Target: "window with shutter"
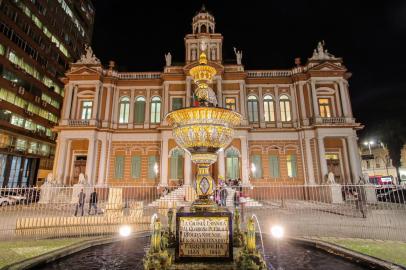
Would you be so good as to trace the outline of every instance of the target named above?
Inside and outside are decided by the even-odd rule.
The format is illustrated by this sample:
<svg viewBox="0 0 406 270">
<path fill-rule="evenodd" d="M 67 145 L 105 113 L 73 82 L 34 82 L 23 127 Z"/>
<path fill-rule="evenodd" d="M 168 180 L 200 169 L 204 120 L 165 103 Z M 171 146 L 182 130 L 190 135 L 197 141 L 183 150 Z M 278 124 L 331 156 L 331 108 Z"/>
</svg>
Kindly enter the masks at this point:
<svg viewBox="0 0 406 270">
<path fill-rule="evenodd" d="M 233 147 L 229 147 L 225 152 L 226 160 L 226 179 L 237 179 L 240 177 L 239 172 L 240 174 L 239 161 L 239 150 Z"/>
<path fill-rule="evenodd" d="M 143 124 L 145 120 L 145 98 L 143 97 L 138 97 L 136 100 L 135 105 L 134 116 L 134 120 L 136 124 Z"/>
<path fill-rule="evenodd" d="M 270 155 L 269 158 L 269 171 L 270 177 L 274 178 L 278 178 L 280 176 L 279 169 L 279 160 L 278 156 L 274 155 Z"/>
<path fill-rule="evenodd" d="M 115 161 L 115 178 L 118 179 L 122 179 L 124 174 L 124 156 L 116 156 Z"/>
<path fill-rule="evenodd" d="M 296 155 L 287 155 L 287 163 L 288 177 L 297 177 L 297 162 Z"/>
<path fill-rule="evenodd" d="M 183 150 L 177 148 L 172 151 L 171 150 L 170 165 L 170 179 L 183 179 L 183 166 L 184 166 L 183 162 L 184 158 L 184 154 Z"/>
<path fill-rule="evenodd" d="M 141 157 L 139 156 L 134 156 L 132 157 L 131 166 L 131 177 L 134 179 L 139 179 L 141 176 Z"/>
<path fill-rule="evenodd" d="M 156 169 L 155 169 L 157 166 L 157 160 L 156 156 L 148 156 L 148 179 L 156 179 L 157 175 Z"/>
<path fill-rule="evenodd" d="M 261 156 L 259 155 L 252 155 L 251 159 L 252 161 L 252 172 L 253 178 L 258 179 L 262 178 L 262 163 Z"/>
</svg>

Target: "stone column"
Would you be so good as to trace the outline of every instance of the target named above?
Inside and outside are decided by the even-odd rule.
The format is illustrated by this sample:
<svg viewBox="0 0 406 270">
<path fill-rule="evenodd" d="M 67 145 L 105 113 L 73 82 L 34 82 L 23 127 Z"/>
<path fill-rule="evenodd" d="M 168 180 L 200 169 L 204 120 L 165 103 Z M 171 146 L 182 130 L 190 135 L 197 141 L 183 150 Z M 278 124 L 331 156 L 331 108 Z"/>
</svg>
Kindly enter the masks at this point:
<svg viewBox="0 0 406 270">
<path fill-rule="evenodd" d="M 134 110 L 135 100 L 134 102 L 135 96 L 134 98 L 135 93 L 135 89 L 131 89 L 130 95 L 130 99 L 129 118 L 128 128 L 133 128 L 134 122 Z"/>
<path fill-rule="evenodd" d="M 217 79 L 217 98 L 218 104 L 221 108 L 223 106 L 222 103 L 223 105 L 222 94 L 222 80 L 221 76 L 218 76 Z"/>
<path fill-rule="evenodd" d="M 345 138 L 342 138 L 341 141 L 342 141 L 342 145 L 343 153 L 342 152 L 343 160 L 344 174 L 346 175 L 342 176 L 346 178 L 344 183 L 351 183 L 351 174 L 350 170 L 349 159 L 347 148 L 347 143 Z M 346 179 L 349 178 L 350 178 L 350 179 Z"/>
<path fill-rule="evenodd" d="M 150 116 L 151 100 L 151 89 L 146 89 L 145 113 L 144 124 L 144 129 L 148 129 L 149 128 Z"/>
<path fill-rule="evenodd" d="M 110 85 L 107 89 L 107 96 L 105 112 L 104 119 L 105 122 L 109 121 L 109 113 L 111 110 L 111 96 L 113 89 L 112 85 L 111 87 Z M 107 125 L 103 125 L 103 127 L 107 127 Z"/>
<path fill-rule="evenodd" d="M 166 187 L 167 185 L 168 187 L 168 138 L 164 136 L 162 136 L 161 149 L 161 158 L 160 165 L 161 169 L 160 174 L 160 186 Z"/>
<path fill-rule="evenodd" d="M 119 89 L 117 88 L 115 88 L 113 99 L 113 110 L 112 117 L 111 121 L 113 125 L 113 128 L 117 128 L 118 116 L 118 111 L 119 107 L 118 105 L 119 99 Z"/>
<path fill-rule="evenodd" d="M 73 89 L 73 100 L 71 106 L 70 119 L 77 119 L 77 114 L 78 116 L 77 109 L 79 104 L 78 103 L 78 99 L 77 97 L 78 93 L 78 89 L 79 88 L 75 87 Z M 79 118 L 81 117 L 79 112 Z M 80 109 L 80 106 L 79 107 Z"/>
<path fill-rule="evenodd" d="M 106 135 L 106 143 L 107 151 L 106 149 L 107 154 L 105 165 L 106 166 L 105 173 L 105 183 L 107 186 L 110 172 L 110 158 L 112 154 L 112 135 L 113 134 L 109 133 L 107 134 Z"/>
<path fill-rule="evenodd" d="M 259 96 L 258 100 L 259 112 L 259 119 L 261 129 L 266 127 L 264 116 L 264 110 L 263 95 L 263 91 L 262 87 L 259 87 Z"/>
<path fill-rule="evenodd" d="M 304 84 L 303 82 L 299 82 L 299 89 L 300 107 L 303 121 L 303 125 L 308 125 L 308 119 L 307 119 L 305 103 L 304 98 Z"/>
<path fill-rule="evenodd" d="M 95 171 L 95 163 L 97 152 L 97 141 L 94 135 L 92 135 L 89 139 L 89 140 L 86 165 L 86 173 L 88 184 L 92 185 L 96 182 L 94 178 L 96 174 Z"/>
<path fill-rule="evenodd" d="M 274 93 L 275 93 L 275 119 L 276 127 L 282 127 L 281 118 L 280 106 L 279 99 L 279 90 L 277 85 L 276 85 Z"/>
<path fill-rule="evenodd" d="M 226 179 L 225 162 L 225 155 L 224 150 L 218 152 L 218 174 L 224 178 L 222 179 Z"/>
<path fill-rule="evenodd" d="M 56 174 L 55 176 L 57 179 L 58 184 L 61 185 L 63 184 L 64 174 L 64 170 L 66 162 L 67 152 L 68 143 L 67 145 L 67 139 L 62 137 L 59 137 L 58 140 L 58 156 L 57 163 L 55 164 L 57 169 L 56 170 Z"/>
<path fill-rule="evenodd" d="M 249 186 L 251 185 L 249 181 L 249 162 L 248 149 L 248 145 L 247 138 L 245 137 L 241 137 L 241 156 L 242 176 L 242 184 L 245 186 Z"/>
<path fill-rule="evenodd" d="M 72 102 L 73 90 L 74 86 L 72 83 L 68 83 L 68 84 L 66 87 L 65 96 L 63 104 L 63 119 L 69 119 L 70 117 Z"/>
<path fill-rule="evenodd" d="M 311 90 L 312 96 L 313 108 L 315 121 L 317 121 L 317 117 L 318 119 L 320 116 L 318 104 L 316 88 L 315 81 L 313 80 L 311 80 Z"/>
<path fill-rule="evenodd" d="M 296 92 L 293 85 L 290 85 L 290 90 L 291 100 L 292 104 L 291 102 L 292 121 L 293 125 L 296 126 L 297 124 L 296 122 L 298 117 L 297 116 L 297 101 Z"/>
<path fill-rule="evenodd" d="M 163 88 L 164 92 L 164 100 L 163 107 L 164 105 L 163 111 L 163 115 L 167 115 L 169 111 L 169 86 L 167 82 L 164 82 Z"/>
<path fill-rule="evenodd" d="M 240 83 L 240 112 L 243 117 L 243 124 L 247 122 L 247 117 L 245 108 L 246 106 L 245 94 L 244 87 L 243 83 Z"/>
<path fill-rule="evenodd" d="M 308 184 L 312 185 L 316 184 L 316 181 L 314 173 L 313 162 L 313 158 L 312 154 L 310 138 L 305 138 L 305 142 L 306 158 L 308 160 L 306 160 L 308 176 Z"/>
<path fill-rule="evenodd" d="M 351 166 L 352 181 L 355 183 L 357 182 L 359 177 L 361 176 L 362 178 L 361 166 L 356 137 L 353 135 L 354 136 L 349 136 L 347 137 L 348 149 Z"/>
<path fill-rule="evenodd" d="M 328 170 L 325 155 L 324 137 L 320 137 L 316 140 L 318 140 L 319 156 L 320 165 L 322 178 L 322 182 L 323 182 L 325 177 L 328 173 Z"/>
<path fill-rule="evenodd" d="M 342 106 L 342 100 L 341 100 L 337 84 L 335 82 L 334 86 L 335 92 L 335 98 L 337 105 L 337 117 L 343 117 Z"/>
<path fill-rule="evenodd" d="M 185 152 L 184 159 L 184 185 L 188 186 L 192 185 L 192 178 L 193 180 L 192 171 L 192 164 L 191 157 L 189 153 Z"/>
<path fill-rule="evenodd" d="M 99 94 L 100 88 L 98 84 L 96 84 L 95 89 L 96 87 L 95 92 L 93 106 L 92 114 L 92 118 L 93 120 L 97 120 L 97 116 L 99 104 Z"/>
<path fill-rule="evenodd" d="M 349 103 L 349 99 L 345 90 L 345 86 L 343 82 L 343 80 L 339 80 L 339 84 L 340 94 L 342 102 L 341 101 L 342 106 L 342 110 L 344 115 L 344 117 L 350 117 L 349 108 L 348 109 Z"/>
<path fill-rule="evenodd" d="M 70 184 L 70 181 L 69 181 L 71 177 L 70 175 L 71 165 L 73 162 L 71 152 L 71 144 L 72 140 L 67 140 L 67 143 L 65 155 L 65 160 L 64 164 L 63 164 L 65 168 L 64 171 L 63 184 L 65 185 Z"/>
<path fill-rule="evenodd" d="M 187 76 L 186 81 L 186 107 L 190 107 L 191 105 L 191 80 L 192 80 L 190 76 Z"/>
<path fill-rule="evenodd" d="M 106 158 L 107 146 L 107 139 L 104 137 L 101 141 L 101 148 L 99 165 L 99 169 L 97 182 L 97 186 L 105 186 L 106 182 L 105 180 L 106 176 L 105 177 L 106 167 L 106 162 L 107 156 Z"/>
</svg>

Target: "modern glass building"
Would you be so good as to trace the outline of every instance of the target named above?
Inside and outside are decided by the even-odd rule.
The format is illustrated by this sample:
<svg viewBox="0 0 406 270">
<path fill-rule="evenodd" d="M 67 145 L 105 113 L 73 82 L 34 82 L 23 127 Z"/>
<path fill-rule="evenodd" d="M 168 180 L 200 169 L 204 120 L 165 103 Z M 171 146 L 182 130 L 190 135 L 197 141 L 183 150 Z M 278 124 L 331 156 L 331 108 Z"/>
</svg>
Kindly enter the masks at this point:
<svg viewBox="0 0 406 270">
<path fill-rule="evenodd" d="M 94 16 L 95 12 L 91 1 L 50 0 L 0 0 L 0 186 L 5 187 L 29 186 L 35 185 L 38 179 L 45 178 L 52 168 L 55 149 L 55 143 L 56 135 L 52 130 L 59 120 L 64 94 L 63 84 L 60 79 L 68 68 L 70 62 L 76 60 L 84 51 L 84 45 L 90 43 L 92 35 Z"/>
</svg>

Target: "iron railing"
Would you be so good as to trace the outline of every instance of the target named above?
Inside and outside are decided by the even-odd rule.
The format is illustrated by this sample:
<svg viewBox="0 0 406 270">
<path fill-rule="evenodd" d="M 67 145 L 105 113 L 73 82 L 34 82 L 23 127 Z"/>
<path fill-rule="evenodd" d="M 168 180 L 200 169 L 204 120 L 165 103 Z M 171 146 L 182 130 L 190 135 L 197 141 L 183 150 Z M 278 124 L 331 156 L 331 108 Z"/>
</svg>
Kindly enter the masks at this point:
<svg viewBox="0 0 406 270">
<path fill-rule="evenodd" d="M 275 223 L 284 226 L 288 236 L 303 237 L 308 236 L 349 237 L 400 240 L 406 241 L 406 188 L 401 186 L 343 185 L 268 185 L 259 187 L 225 186 L 227 195 L 222 201 L 218 191 L 213 199 L 222 204 L 231 211 L 238 207 L 242 215 L 243 225 L 249 216 L 255 214 L 259 219 L 262 231 L 268 231 Z M 156 213 L 165 224 L 168 209 L 190 206 L 195 197 L 193 187 L 172 187 L 165 190 L 155 186 L 89 187 L 60 187 L 49 185 L 40 188 L 0 188 L 0 239 L 51 238 L 112 234 L 117 233 L 120 226 L 126 224 L 132 226 L 135 231 L 149 230 L 150 217 Z M 88 202 L 92 191 L 96 191 L 98 199 L 96 204 L 97 210 Z M 82 213 L 82 206 L 78 205 L 78 195 L 82 188 L 86 195 Z M 77 207 L 77 216 L 74 215 Z"/>
</svg>

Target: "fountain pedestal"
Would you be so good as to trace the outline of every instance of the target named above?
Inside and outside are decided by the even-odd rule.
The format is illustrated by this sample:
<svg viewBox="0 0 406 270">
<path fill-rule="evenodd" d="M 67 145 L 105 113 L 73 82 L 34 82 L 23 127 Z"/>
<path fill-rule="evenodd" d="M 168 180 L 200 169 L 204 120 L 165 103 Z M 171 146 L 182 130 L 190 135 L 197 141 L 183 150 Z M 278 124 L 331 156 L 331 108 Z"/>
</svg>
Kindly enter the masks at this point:
<svg viewBox="0 0 406 270">
<path fill-rule="evenodd" d="M 220 208 L 214 211 L 190 211 L 190 209 L 181 208 L 176 215 L 176 235 L 175 262 L 202 261 L 217 261 L 221 260 L 226 261 L 233 261 L 232 217 L 232 213 L 225 209 Z"/>
</svg>

